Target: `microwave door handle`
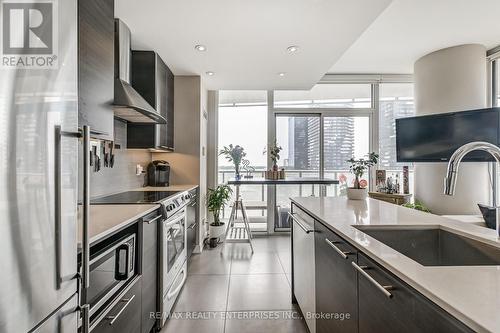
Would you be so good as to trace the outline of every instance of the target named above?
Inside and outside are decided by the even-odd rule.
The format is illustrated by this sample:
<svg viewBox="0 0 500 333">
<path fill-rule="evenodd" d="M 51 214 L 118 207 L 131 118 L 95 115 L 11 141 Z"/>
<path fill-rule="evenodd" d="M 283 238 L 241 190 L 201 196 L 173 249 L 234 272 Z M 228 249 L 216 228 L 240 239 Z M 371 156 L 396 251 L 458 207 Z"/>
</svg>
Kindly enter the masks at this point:
<svg viewBox="0 0 500 333">
<path fill-rule="evenodd" d="M 123 244 L 116 248 L 115 263 L 115 279 L 119 281 L 126 280 L 129 278 L 130 253 L 130 246 L 127 244 Z M 124 250 L 125 252 L 125 263 L 124 270 L 122 273 L 120 270 L 121 255 Z"/>
</svg>

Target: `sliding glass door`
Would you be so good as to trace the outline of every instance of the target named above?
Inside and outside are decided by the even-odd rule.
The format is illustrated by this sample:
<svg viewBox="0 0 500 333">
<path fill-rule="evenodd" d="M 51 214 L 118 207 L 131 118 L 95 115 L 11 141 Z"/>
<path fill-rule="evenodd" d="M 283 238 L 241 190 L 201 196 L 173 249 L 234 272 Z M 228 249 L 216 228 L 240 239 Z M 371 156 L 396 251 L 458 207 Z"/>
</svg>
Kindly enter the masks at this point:
<svg viewBox="0 0 500 333">
<path fill-rule="evenodd" d="M 353 178 L 349 172 L 349 165 L 346 161 L 352 157 L 359 158 L 363 157 L 370 152 L 370 115 L 351 116 L 339 115 L 329 112 L 322 112 L 315 114 L 301 113 L 297 112 L 292 114 L 276 114 L 276 143 L 283 148 L 280 155 L 279 167 L 285 169 L 287 178 L 312 178 L 325 177 L 339 180 L 342 184 L 323 187 L 319 185 L 284 185 L 275 187 L 275 214 L 274 231 L 286 230 L 290 227 L 288 216 L 290 209 L 290 197 L 301 197 L 326 195 L 331 196 L 345 195 L 347 186 L 352 186 Z M 362 178 L 369 184 L 369 173 Z"/>
<path fill-rule="evenodd" d="M 340 180 L 339 186 L 330 186 L 326 187 L 326 192 L 327 196 L 341 196 L 346 195 L 346 188 L 353 185 L 354 179 L 353 175 L 349 171 L 349 163 L 346 161 L 351 158 L 361 158 L 368 154 L 370 150 L 370 120 L 369 116 L 324 116 L 323 123 L 324 177 Z M 362 180 L 369 184 L 369 174 L 365 174 Z"/>
<path fill-rule="evenodd" d="M 320 115 L 276 115 L 276 143 L 283 148 L 280 155 L 279 167 L 285 169 L 287 178 L 318 178 L 320 175 L 320 142 L 321 120 Z M 276 200 L 275 209 L 275 230 L 285 230 L 290 227 L 289 223 L 288 214 L 290 211 L 290 197 L 319 195 L 319 187 L 316 185 L 287 185 L 285 186 L 276 186 L 275 195 Z"/>
</svg>

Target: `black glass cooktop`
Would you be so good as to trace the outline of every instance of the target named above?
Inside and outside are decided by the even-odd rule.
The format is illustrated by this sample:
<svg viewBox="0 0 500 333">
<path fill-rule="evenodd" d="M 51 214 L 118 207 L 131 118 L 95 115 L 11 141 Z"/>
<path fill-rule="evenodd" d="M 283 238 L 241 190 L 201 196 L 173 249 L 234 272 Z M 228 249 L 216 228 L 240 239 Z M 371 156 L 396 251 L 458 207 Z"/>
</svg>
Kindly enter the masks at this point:
<svg viewBox="0 0 500 333">
<path fill-rule="evenodd" d="M 166 199 L 178 193 L 178 191 L 129 191 L 120 193 L 91 200 L 91 204 L 140 204 L 155 203 Z"/>
</svg>

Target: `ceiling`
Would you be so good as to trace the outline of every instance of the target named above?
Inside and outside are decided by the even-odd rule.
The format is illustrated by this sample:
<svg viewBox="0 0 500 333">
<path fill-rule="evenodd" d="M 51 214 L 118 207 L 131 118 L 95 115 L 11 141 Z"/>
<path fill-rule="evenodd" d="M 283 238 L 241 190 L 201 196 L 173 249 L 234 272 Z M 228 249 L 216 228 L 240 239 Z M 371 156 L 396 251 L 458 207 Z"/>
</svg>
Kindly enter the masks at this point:
<svg viewBox="0 0 500 333">
<path fill-rule="evenodd" d="M 115 0 L 115 15 L 126 23 L 132 31 L 132 48 L 138 49 L 156 50 L 176 75 L 201 75 L 208 89 L 309 89 L 325 74 L 389 4 L 391 0 L 214 0 L 150 0 L 146 1 L 128 0 Z M 286 50 L 289 45 L 300 45 L 299 51 L 290 55 Z M 206 45 L 207 50 L 201 53 L 193 47 L 198 44 Z M 208 76 L 206 71 L 213 71 L 216 75 Z M 278 76 L 281 72 L 287 73 L 282 77 Z"/>
<path fill-rule="evenodd" d="M 479 43 L 491 48 L 500 44 L 500 0 L 394 0 L 387 8 L 333 66 L 329 72 L 334 73 L 413 73 L 413 63 L 422 56 L 440 49 L 452 46 L 469 43 Z"/>
</svg>

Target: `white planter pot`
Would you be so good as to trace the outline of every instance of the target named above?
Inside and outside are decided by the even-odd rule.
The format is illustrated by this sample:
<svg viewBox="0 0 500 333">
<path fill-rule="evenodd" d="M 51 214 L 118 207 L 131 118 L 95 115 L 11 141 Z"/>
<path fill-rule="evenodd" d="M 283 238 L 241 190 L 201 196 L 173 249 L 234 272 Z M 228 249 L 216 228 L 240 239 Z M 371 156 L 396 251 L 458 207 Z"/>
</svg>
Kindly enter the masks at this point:
<svg viewBox="0 0 500 333">
<path fill-rule="evenodd" d="M 347 188 L 347 195 L 348 199 L 353 200 L 364 200 L 367 198 L 368 194 L 368 189 L 366 188 L 359 189 L 351 188 Z"/>
<path fill-rule="evenodd" d="M 224 222 L 221 224 L 223 225 L 215 226 L 211 224 L 210 223 L 209 230 L 209 234 L 210 238 L 214 238 L 223 237 L 225 233 L 226 229 L 226 226 Z"/>
</svg>

